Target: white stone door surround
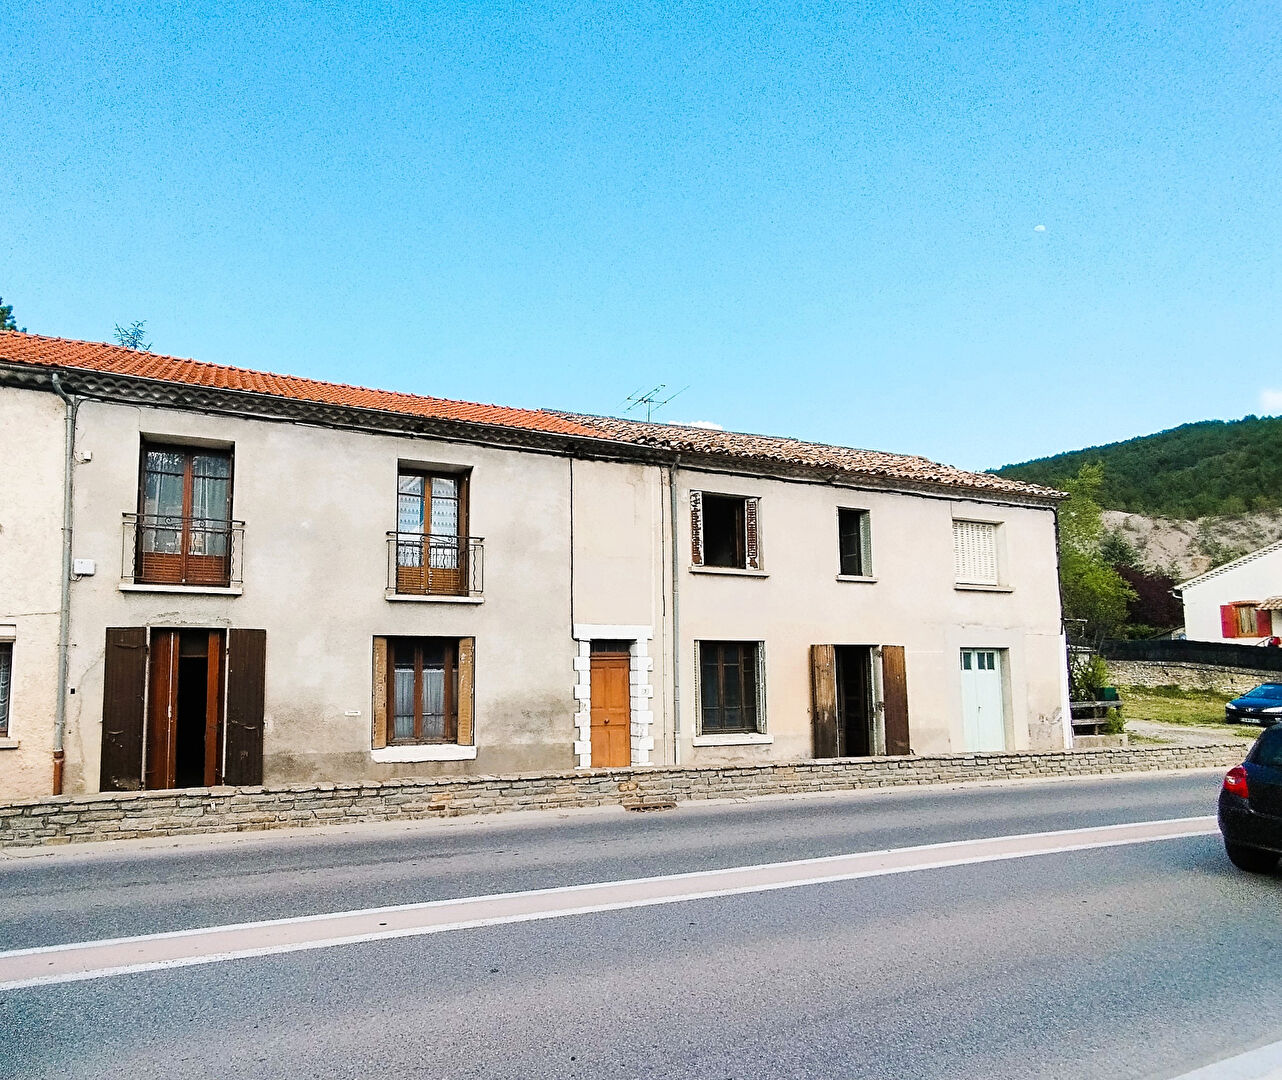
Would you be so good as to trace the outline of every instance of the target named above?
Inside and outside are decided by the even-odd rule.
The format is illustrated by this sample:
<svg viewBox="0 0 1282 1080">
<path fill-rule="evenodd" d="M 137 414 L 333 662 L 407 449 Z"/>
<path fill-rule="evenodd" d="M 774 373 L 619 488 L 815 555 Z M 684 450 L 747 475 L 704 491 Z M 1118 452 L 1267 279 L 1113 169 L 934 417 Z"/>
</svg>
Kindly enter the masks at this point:
<svg viewBox="0 0 1282 1080">
<path fill-rule="evenodd" d="M 651 755 L 655 745 L 652 731 L 654 719 L 652 675 L 653 659 L 649 654 L 649 644 L 653 637 L 653 627 L 641 625 L 574 624 L 573 635 L 578 644 L 578 654 L 574 660 L 576 679 L 573 693 L 578 707 L 575 716 L 576 737 L 573 745 L 579 768 L 591 768 L 591 648 L 593 640 L 616 640 L 629 642 L 630 728 L 631 765 L 652 765 Z"/>
</svg>

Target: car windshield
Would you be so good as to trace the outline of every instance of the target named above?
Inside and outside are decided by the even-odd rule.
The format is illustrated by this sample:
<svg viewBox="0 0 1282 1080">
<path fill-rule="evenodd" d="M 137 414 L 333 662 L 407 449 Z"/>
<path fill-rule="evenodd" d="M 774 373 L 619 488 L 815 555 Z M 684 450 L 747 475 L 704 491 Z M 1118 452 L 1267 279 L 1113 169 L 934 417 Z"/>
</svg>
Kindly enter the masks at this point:
<svg viewBox="0 0 1282 1080">
<path fill-rule="evenodd" d="M 1282 701 L 1282 683 L 1271 683 L 1267 684 L 1263 684 L 1243 695 L 1245 697 Z"/>
<path fill-rule="evenodd" d="M 1249 758 L 1253 763 L 1274 768 L 1282 768 L 1282 724 L 1265 731 L 1259 738 Z"/>
</svg>

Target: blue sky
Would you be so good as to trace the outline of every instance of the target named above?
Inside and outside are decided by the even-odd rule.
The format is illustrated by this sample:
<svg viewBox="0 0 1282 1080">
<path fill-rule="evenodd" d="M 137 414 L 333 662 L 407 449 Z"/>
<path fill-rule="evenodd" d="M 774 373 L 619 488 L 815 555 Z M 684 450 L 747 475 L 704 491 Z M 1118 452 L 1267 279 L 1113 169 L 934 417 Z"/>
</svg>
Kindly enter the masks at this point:
<svg viewBox="0 0 1282 1080">
<path fill-rule="evenodd" d="M 17 5 L 0 0 L 0 85 L 4 100 L 0 293 L 30 331 L 106 341 L 115 324 L 145 318 L 155 351 L 446 396 L 615 414 L 627 393 L 658 382 L 685 389 L 665 417 L 915 453 L 980 468 L 1209 418 L 1282 411 L 1282 17 L 1272 3 L 882 4 L 241 4 Z"/>
</svg>

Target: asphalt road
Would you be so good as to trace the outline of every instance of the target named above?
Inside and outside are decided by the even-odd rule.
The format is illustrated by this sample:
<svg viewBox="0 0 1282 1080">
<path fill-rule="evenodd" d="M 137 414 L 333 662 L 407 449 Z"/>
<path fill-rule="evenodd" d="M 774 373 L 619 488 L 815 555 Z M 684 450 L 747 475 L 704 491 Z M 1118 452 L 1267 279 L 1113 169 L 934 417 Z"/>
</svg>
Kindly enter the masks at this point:
<svg viewBox="0 0 1282 1080">
<path fill-rule="evenodd" d="M 1251 878 L 1230 868 L 1215 837 L 1190 837 L 516 923 L 0 992 L 0 1076 L 29 1077 L 708 1077 L 1171 1077 L 1282 1037 L 1282 878 Z M 0 950 L 268 919 L 1089 826 L 1201 816 L 1213 811 L 1217 776 L 1187 775 L 866 794 L 695 807 L 655 814 L 593 812 L 179 842 L 111 845 L 84 852 L 0 858 Z"/>
</svg>

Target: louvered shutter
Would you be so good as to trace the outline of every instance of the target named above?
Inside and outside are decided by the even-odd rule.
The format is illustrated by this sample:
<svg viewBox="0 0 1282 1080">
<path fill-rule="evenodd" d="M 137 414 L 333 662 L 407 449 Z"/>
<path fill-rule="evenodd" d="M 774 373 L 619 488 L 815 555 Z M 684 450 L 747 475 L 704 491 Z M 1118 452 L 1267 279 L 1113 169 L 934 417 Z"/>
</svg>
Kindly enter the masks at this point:
<svg viewBox="0 0 1282 1080">
<path fill-rule="evenodd" d="M 388 675 L 388 640 L 384 637 L 374 637 L 373 643 L 372 704 L 371 714 L 372 720 L 372 746 L 376 749 L 387 747 Z"/>
<path fill-rule="evenodd" d="M 759 535 L 759 498 L 746 498 L 745 503 L 745 565 L 747 569 L 760 570 Z"/>
<path fill-rule="evenodd" d="M 459 640 L 458 651 L 458 692 L 457 715 L 457 740 L 460 745 L 474 745 L 474 672 L 475 638 L 468 637 Z"/>
<path fill-rule="evenodd" d="M 956 580 L 960 583 L 997 585 L 998 581 L 998 569 L 996 535 L 997 526 L 991 523 L 964 521 L 953 521 Z"/>
<path fill-rule="evenodd" d="M 872 576 L 874 572 L 871 555 L 871 540 L 870 513 L 866 511 L 861 513 L 859 517 L 861 554 L 862 558 L 861 574 L 865 576 Z"/>
<path fill-rule="evenodd" d="M 1256 632 L 1258 636 L 1264 637 L 1268 637 L 1272 635 L 1272 622 L 1271 611 L 1259 609 L 1255 611 L 1256 619 Z"/>
<path fill-rule="evenodd" d="M 1222 637 L 1231 639 L 1238 637 L 1238 628 L 1236 610 L 1235 606 L 1231 604 L 1226 604 L 1220 606 Z"/>
<path fill-rule="evenodd" d="M 765 734 L 767 730 L 766 716 L 765 673 L 765 652 L 764 641 L 756 644 L 754 651 L 756 658 L 756 729 L 758 733 Z"/>
<path fill-rule="evenodd" d="M 702 566 L 704 562 L 702 491 L 690 491 L 691 542 L 692 564 L 696 566 Z"/>
<path fill-rule="evenodd" d="M 694 642 L 693 694 L 694 708 L 694 734 L 697 736 L 702 734 L 703 722 L 701 688 L 701 655 L 699 642 Z"/>
</svg>

